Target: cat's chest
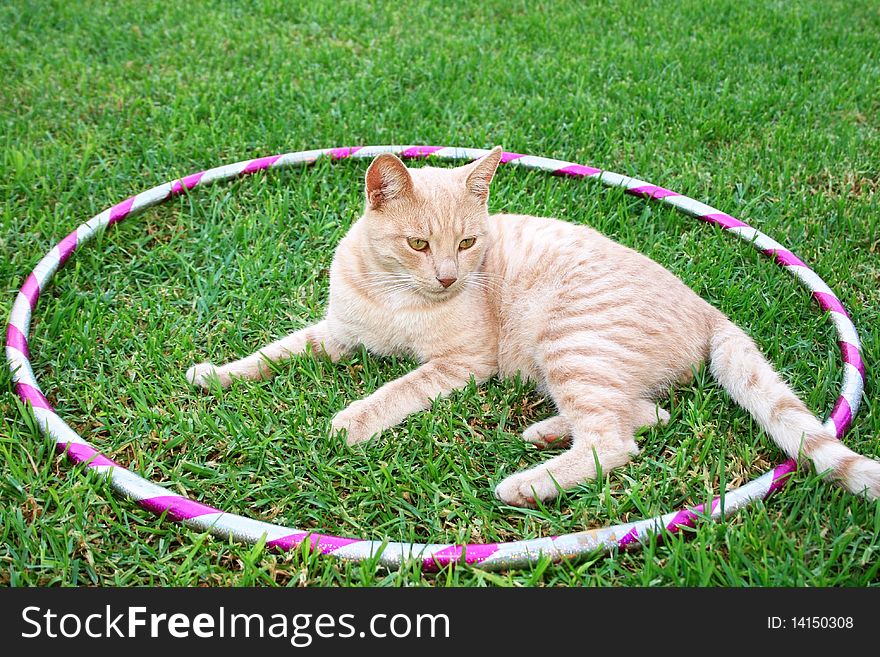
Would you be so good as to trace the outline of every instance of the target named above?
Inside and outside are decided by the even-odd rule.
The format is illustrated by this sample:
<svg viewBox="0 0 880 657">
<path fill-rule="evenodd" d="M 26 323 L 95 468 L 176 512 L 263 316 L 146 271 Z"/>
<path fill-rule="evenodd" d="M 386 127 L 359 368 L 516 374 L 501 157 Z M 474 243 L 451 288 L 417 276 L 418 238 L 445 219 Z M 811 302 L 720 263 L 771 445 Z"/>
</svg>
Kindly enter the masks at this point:
<svg viewBox="0 0 880 657">
<path fill-rule="evenodd" d="M 376 314 L 369 326 L 364 337 L 364 344 L 372 351 L 385 355 L 411 355 L 422 361 L 428 360 L 442 342 L 443 328 L 443 316 L 436 313 L 389 308 Z"/>
<path fill-rule="evenodd" d="M 331 311 L 351 342 L 364 345 L 368 350 L 378 355 L 387 356 L 396 355 L 413 357 L 423 362 L 453 349 L 460 343 L 463 333 L 478 330 L 466 303 L 454 300 L 450 302 L 426 308 L 399 306 L 377 303 L 371 299 L 347 297 L 342 304 L 331 303 Z"/>
</svg>

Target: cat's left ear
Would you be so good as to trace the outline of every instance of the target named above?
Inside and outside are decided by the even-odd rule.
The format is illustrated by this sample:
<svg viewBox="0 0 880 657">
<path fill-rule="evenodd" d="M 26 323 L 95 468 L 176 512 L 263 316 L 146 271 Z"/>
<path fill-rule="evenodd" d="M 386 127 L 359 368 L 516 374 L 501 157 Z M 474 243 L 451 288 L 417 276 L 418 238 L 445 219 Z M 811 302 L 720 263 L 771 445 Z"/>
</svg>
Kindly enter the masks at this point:
<svg viewBox="0 0 880 657">
<path fill-rule="evenodd" d="M 483 201 L 488 199 L 490 184 L 494 176 L 501 159 L 503 150 L 500 146 L 496 146 L 486 155 L 472 163 L 462 168 L 466 171 L 466 186 L 468 190 Z"/>
<path fill-rule="evenodd" d="M 366 174 L 365 187 L 367 202 L 370 208 L 374 210 L 380 210 L 385 204 L 396 199 L 412 193 L 413 187 L 412 177 L 403 162 L 391 153 L 384 153 L 377 156 L 370 165 Z"/>
</svg>

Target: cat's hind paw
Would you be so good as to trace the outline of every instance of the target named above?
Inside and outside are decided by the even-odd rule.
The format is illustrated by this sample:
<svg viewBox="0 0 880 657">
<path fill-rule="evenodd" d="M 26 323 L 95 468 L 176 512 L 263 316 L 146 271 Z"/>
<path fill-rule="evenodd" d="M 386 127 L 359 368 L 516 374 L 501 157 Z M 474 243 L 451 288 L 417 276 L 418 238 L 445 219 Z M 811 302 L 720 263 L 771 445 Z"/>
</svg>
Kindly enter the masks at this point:
<svg viewBox="0 0 880 657">
<path fill-rule="evenodd" d="M 555 416 L 535 423 L 526 428 L 521 436 L 525 441 L 533 444 L 540 448 L 552 447 L 556 447 L 564 445 L 568 443 L 570 438 L 570 426 L 567 420 L 562 416 Z"/>
</svg>

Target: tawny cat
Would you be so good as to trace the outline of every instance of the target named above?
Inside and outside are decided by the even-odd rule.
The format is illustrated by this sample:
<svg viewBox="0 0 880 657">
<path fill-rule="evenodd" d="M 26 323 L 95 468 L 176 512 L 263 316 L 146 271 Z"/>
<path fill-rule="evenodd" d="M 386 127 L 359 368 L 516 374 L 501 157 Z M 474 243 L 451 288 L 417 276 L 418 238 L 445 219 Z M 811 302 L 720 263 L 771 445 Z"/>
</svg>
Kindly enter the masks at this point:
<svg viewBox="0 0 880 657">
<path fill-rule="evenodd" d="M 880 497 L 880 463 L 850 451 L 830 434 L 773 370 L 747 335 L 660 265 L 586 227 L 544 217 L 488 214 L 489 187 L 502 153 L 498 147 L 479 160 L 455 169 L 424 167 L 410 170 L 391 153 L 377 156 L 366 173 L 366 210 L 339 244 L 331 267 L 329 304 L 325 319 L 269 345 L 249 357 L 219 367 L 204 362 L 186 372 L 190 382 L 204 387 L 216 376 L 224 387 L 235 377 L 261 379 L 272 373 L 267 363 L 311 350 L 337 360 L 360 344 L 375 354 L 413 356 L 421 366 L 338 413 L 332 420 L 333 433 L 344 432 L 350 445 L 365 441 L 474 379 L 479 383 L 495 375 L 510 377 L 520 373 L 553 399 L 559 414 L 526 428 L 523 439 L 541 446 L 565 440 L 571 444 L 566 452 L 503 480 L 494 491 L 503 502 L 520 506 L 531 505 L 595 477 L 597 463 L 606 471 L 626 463 L 639 451 L 633 437 L 637 428 L 670 418 L 653 400 L 670 384 L 688 378 L 694 366 L 709 359 L 712 373 L 736 401 L 750 412 L 788 456 L 809 456 L 816 468 L 854 492 Z"/>
</svg>

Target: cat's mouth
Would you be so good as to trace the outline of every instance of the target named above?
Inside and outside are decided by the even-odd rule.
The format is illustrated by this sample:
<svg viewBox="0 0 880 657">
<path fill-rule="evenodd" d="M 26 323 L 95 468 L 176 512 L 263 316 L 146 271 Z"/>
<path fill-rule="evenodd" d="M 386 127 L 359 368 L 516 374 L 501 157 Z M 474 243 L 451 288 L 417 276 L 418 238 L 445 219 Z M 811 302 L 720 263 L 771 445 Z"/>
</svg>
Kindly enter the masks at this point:
<svg viewBox="0 0 880 657">
<path fill-rule="evenodd" d="M 458 294 L 461 289 L 460 280 L 446 288 L 440 286 L 436 287 L 425 285 L 420 288 L 421 293 L 433 301 L 438 301 L 448 299 Z"/>
</svg>

